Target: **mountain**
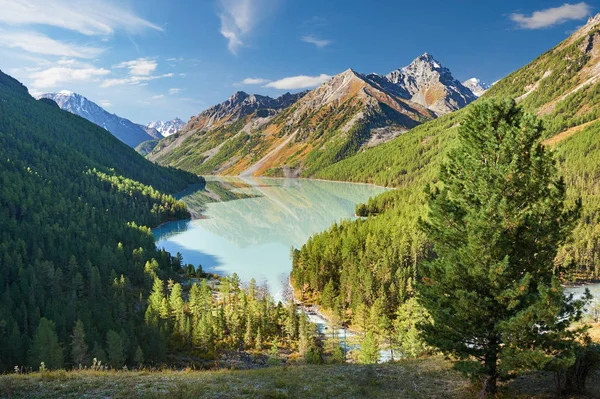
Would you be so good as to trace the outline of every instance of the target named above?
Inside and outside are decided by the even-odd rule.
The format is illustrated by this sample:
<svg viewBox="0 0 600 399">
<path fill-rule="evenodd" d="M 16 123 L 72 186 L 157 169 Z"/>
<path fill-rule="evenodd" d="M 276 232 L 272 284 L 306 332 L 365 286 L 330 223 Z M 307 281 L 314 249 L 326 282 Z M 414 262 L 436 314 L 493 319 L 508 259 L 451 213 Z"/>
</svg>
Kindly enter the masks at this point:
<svg viewBox="0 0 600 399">
<path fill-rule="evenodd" d="M 472 91 L 472 92 L 475 96 L 479 97 L 485 93 L 491 86 L 481 81 L 480 79 L 476 78 L 471 78 L 461 83 L 465 86 L 465 87 Z"/>
<path fill-rule="evenodd" d="M 165 252 L 157 250 L 150 228 L 165 222 L 190 217 L 184 205 L 166 193 L 179 192 L 191 183 L 203 183 L 203 179 L 185 172 L 161 167 L 148 161 L 108 132 L 83 118 L 60 109 L 54 101 L 44 98 L 36 101 L 22 84 L 0 71 L 0 224 L 2 228 L 0 249 L 0 343 L 0 372 L 6 372 L 19 364 L 38 368 L 41 360 L 51 367 L 73 365 L 70 346 L 72 332 L 77 321 L 82 322 L 86 341 L 93 353 L 106 352 L 109 331 L 118 331 L 128 338 L 122 351 L 130 363 L 138 345 L 145 359 L 152 358 L 159 362 L 164 358 L 160 348 L 165 346 L 160 332 L 145 323 L 141 298 L 148 298 L 154 275 L 171 279 L 180 269 L 180 263 Z M 54 347 L 61 355 L 40 359 L 40 347 L 33 338 L 44 334 L 55 336 Z"/>
<path fill-rule="evenodd" d="M 372 74 L 364 75 L 351 69 L 338 74 L 312 91 L 295 94 L 288 93 L 276 99 L 265 96 L 237 92 L 226 101 L 214 106 L 192 118 L 182 131 L 159 142 L 149 155 L 150 159 L 165 165 L 174 166 L 198 173 L 311 177 L 317 171 L 370 147 L 386 142 L 404 133 L 419 124 L 460 108 L 477 98 L 474 94 L 453 77 L 451 73 L 430 55 L 426 53 L 407 66 L 385 75 Z M 143 153 L 155 144 L 147 143 L 138 149 Z"/>
<path fill-rule="evenodd" d="M 156 131 L 147 130 L 142 126 L 108 112 L 82 95 L 64 90 L 57 93 L 46 93 L 37 97 L 38 99 L 45 98 L 50 99 L 57 103 L 61 109 L 65 110 L 82 117 L 99 126 L 103 127 L 119 139 L 131 147 L 135 147 L 142 142 L 153 139 L 157 139 L 163 136 Z"/>
<path fill-rule="evenodd" d="M 461 83 L 453 77 L 449 69 L 444 67 L 430 54 L 426 53 L 416 58 L 409 66 L 395 70 L 386 75 L 385 79 L 396 87 L 398 94 L 411 101 L 424 106 L 440 115 L 458 110 L 476 99 L 475 95 Z"/>
<path fill-rule="evenodd" d="M 556 261 L 557 267 L 572 262 L 576 265 L 575 275 L 563 277 L 590 279 L 600 275 L 600 183 L 600 13 L 564 41 L 535 59 L 530 63 L 497 82 L 483 94 L 480 100 L 514 98 L 525 111 L 537 115 L 541 120 L 545 129 L 545 145 L 551 146 L 560 172 L 564 176 L 569 202 L 580 196 L 583 201 L 582 215 L 570 241 L 560 248 Z M 423 124 L 389 142 L 357 154 L 315 173 L 316 178 L 372 183 L 397 188 L 370 201 L 363 211 L 379 214 L 375 221 L 368 221 L 360 228 L 372 236 L 390 236 L 414 223 L 421 209 L 424 186 L 435 179 L 440 163 L 445 160 L 448 149 L 456 145 L 457 128 L 470 108 L 468 107 Z M 411 207 L 416 210 L 401 222 L 396 215 Z M 365 244 L 356 237 L 351 237 L 360 246 Z M 337 271 L 339 265 L 333 263 L 331 267 Z M 335 239 L 331 236 L 323 240 Z"/>
<path fill-rule="evenodd" d="M 168 121 L 157 121 L 151 122 L 145 126 L 150 129 L 154 129 L 160 133 L 164 137 L 170 136 L 170 135 L 174 134 L 182 129 L 186 124 L 185 122 L 178 118 Z"/>
</svg>

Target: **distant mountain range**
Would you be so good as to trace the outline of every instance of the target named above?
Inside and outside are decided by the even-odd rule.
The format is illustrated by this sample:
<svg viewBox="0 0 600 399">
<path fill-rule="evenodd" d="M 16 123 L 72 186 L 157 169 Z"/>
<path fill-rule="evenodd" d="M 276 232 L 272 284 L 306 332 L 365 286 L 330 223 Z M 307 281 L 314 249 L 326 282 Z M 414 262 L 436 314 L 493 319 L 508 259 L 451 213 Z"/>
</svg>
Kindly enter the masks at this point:
<svg viewBox="0 0 600 399">
<path fill-rule="evenodd" d="M 147 128 L 156 130 L 164 137 L 166 137 L 176 133 L 182 129 L 186 124 L 185 122 L 178 118 L 168 121 L 153 121 L 146 125 Z"/>
<path fill-rule="evenodd" d="M 135 147 L 144 142 L 151 140 L 157 140 L 174 133 L 183 127 L 186 124 L 178 118 L 165 122 L 160 121 L 156 122 L 152 122 L 145 126 L 138 124 L 114 114 L 110 113 L 92 101 L 81 95 L 67 90 L 64 90 L 57 93 L 47 93 L 37 96 L 37 100 L 43 98 L 52 100 L 62 109 L 82 117 L 99 126 L 104 128 L 129 146 Z"/>
<path fill-rule="evenodd" d="M 465 86 L 465 87 L 471 90 L 475 96 L 479 97 L 485 93 L 491 86 L 483 82 L 479 79 L 475 78 L 471 78 L 461 83 Z"/>
<path fill-rule="evenodd" d="M 421 123 L 461 108 L 478 98 L 475 94 L 452 76 L 451 72 L 432 56 L 426 52 L 407 66 L 393 71 L 386 75 L 371 74 L 365 75 L 349 69 L 335 76 L 312 91 L 293 94 L 288 93 L 276 98 L 237 92 L 226 101 L 212 107 L 192 118 L 181 131 L 160 141 L 149 155 L 150 159 L 165 165 L 176 166 L 196 173 L 289 176 L 310 176 L 318 170 L 354 154 L 365 148 L 388 141 Z"/>
</svg>

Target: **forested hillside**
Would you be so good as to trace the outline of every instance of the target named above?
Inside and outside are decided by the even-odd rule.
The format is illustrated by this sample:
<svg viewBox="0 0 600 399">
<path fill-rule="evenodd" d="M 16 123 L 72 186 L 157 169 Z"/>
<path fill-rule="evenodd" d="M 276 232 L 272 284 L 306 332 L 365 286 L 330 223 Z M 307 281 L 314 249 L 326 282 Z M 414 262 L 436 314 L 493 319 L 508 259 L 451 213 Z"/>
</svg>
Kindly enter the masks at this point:
<svg viewBox="0 0 600 399">
<path fill-rule="evenodd" d="M 373 215 L 367 219 L 342 223 L 312 238 L 299 250 L 295 252 L 292 276 L 297 290 L 306 297 L 316 300 L 326 309 L 340 313 L 354 324 L 358 324 L 365 310 L 383 307 L 391 320 L 406 309 L 397 306 L 410 297 L 417 272 L 416 265 L 432 249 L 416 227 L 417 219 L 424 214 L 424 187 L 435 179 L 439 166 L 455 143 L 457 128 L 472 106 L 465 108 L 419 126 L 393 140 L 335 164 L 316 173 L 319 178 L 373 183 L 399 188 L 385 193 L 358 207 L 357 213 L 364 216 Z M 600 16 L 596 16 L 569 38 L 528 65 L 500 81 L 484 94 L 482 99 L 514 97 L 526 112 L 537 114 L 545 128 L 545 145 L 553 148 L 559 169 L 566 181 L 569 201 L 581 196 L 583 202 L 583 214 L 570 242 L 560 248 L 556 260 L 557 270 L 565 280 L 600 278 L 600 123 L 600 84 L 597 70 L 600 63 Z M 564 273 L 562 266 L 575 264 L 575 273 Z"/>
<path fill-rule="evenodd" d="M 100 358 L 121 346 L 125 362 L 130 363 L 138 355 L 155 361 L 164 356 L 165 345 L 158 331 L 145 325 L 144 314 L 148 294 L 155 274 L 165 279 L 181 268 L 179 260 L 156 248 L 149 228 L 165 221 L 189 217 L 185 205 L 167 194 L 182 190 L 190 183 L 202 183 L 203 179 L 188 173 L 152 164 L 105 130 L 80 117 L 58 109 L 55 104 L 34 100 L 19 82 L 0 72 L 0 227 L 0 371 L 28 365 L 37 368 L 43 360 L 49 368 L 76 363 L 75 353 L 82 348 L 89 348 L 88 355 Z M 86 339 L 73 342 L 72 335 Z"/>
</svg>

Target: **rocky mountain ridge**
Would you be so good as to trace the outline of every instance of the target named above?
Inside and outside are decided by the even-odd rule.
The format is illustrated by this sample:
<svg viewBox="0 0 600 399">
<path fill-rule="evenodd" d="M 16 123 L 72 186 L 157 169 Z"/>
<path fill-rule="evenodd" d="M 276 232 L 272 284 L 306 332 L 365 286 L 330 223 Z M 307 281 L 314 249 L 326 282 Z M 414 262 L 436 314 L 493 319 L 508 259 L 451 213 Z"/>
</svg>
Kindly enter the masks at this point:
<svg viewBox="0 0 600 399">
<path fill-rule="evenodd" d="M 162 138 L 162 136 L 157 130 L 148 129 L 144 126 L 132 122 L 115 114 L 110 113 L 92 101 L 81 95 L 67 90 L 64 90 L 57 93 L 46 93 L 35 97 L 38 99 L 45 98 L 53 100 L 62 109 L 82 117 L 97 125 L 106 129 L 120 140 L 133 148 L 145 141 Z"/>
</svg>

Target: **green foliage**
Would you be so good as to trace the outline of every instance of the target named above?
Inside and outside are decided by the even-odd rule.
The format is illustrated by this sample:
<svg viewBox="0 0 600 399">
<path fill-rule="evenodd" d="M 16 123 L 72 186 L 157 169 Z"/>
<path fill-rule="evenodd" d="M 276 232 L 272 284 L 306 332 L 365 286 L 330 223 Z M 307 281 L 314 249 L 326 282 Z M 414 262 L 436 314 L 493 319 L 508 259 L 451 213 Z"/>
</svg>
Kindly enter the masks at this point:
<svg viewBox="0 0 600 399">
<path fill-rule="evenodd" d="M 321 349 L 319 347 L 315 345 L 311 345 L 308 349 L 305 355 L 305 359 L 307 364 L 323 364 L 323 360 L 322 353 Z"/>
<path fill-rule="evenodd" d="M 73 364 L 79 366 L 79 365 L 83 366 L 87 365 L 89 361 L 88 350 L 88 346 L 85 340 L 85 335 L 84 326 L 81 320 L 77 320 L 73 329 L 73 333 L 71 337 L 71 357 Z"/>
<path fill-rule="evenodd" d="M 512 101 L 483 101 L 474 106 L 459 128 L 460 145 L 441 168 L 438 185 L 428 189 L 429 214 L 422 227 L 434 245 L 436 257 L 421 268 L 422 279 L 417 290 L 419 300 L 431 316 L 431 321 L 420 324 L 426 343 L 460 359 L 475 361 L 479 365 L 477 369 L 465 362 L 456 364 L 469 366 L 469 372 L 485 375 L 484 392 L 494 394 L 499 374 L 534 368 L 542 368 L 558 354 L 568 353 L 569 345 L 581 331 L 568 329 L 571 323 L 580 319 L 584 302 L 565 298 L 555 273 L 554 260 L 559 245 L 567 238 L 579 215 L 579 202 L 572 210 L 565 207 L 565 185 L 556 175 L 555 163 L 541 144 L 542 125 L 535 117 L 526 114 Z"/>
<path fill-rule="evenodd" d="M 186 293 L 180 284 L 174 283 L 165 285 L 159 278 L 155 278 L 152 292 L 149 297 L 145 317 L 148 325 L 159 331 L 169 344 L 169 350 L 173 353 L 183 352 L 203 358 L 214 358 L 220 352 L 227 350 L 263 350 L 263 342 L 274 342 L 271 349 L 277 359 L 279 341 L 280 337 L 287 337 L 287 348 L 296 349 L 302 339 L 312 345 L 314 336 L 305 315 L 298 313 L 295 304 L 284 306 L 280 303 L 276 303 L 265 288 L 259 287 L 253 282 L 246 288 L 242 286 L 236 274 L 219 279 L 218 287 L 214 293 L 205 279 L 199 284 L 194 282 Z M 210 280 L 211 286 L 216 280 Z"/>
<path fill-rule="evenodd" d="M 361 343 L 361 346 L 358 357 L 358 362 L 362 364 L 373 364 L 378 362 L 379 358 L 379 346 L 375 335 L 372 331 L 368 331 L 365 336 Z"/>
<path fill-rule="evenodd" d="M 113 368 L 118 369 L 122 367 L 125 361 L 124 351 L 122 339 L 118 333 L 110 329 L 107 334 L 107 345 L 108 365 Z"/>
<path fill-rule="evenodd" d="M 29 364 L 31 368 L 36 368 L 43 364 L 45 368 L 52 369 L 62 368 L 64 363 L 63 349 L 59 344 L 55 329 L 55 323 L 45 318 L 41 318 L 31 344 L 29 356 Z"/>
<path fill-rule="evenodd" d="M 417 358 L 432 351 L 427 345 L 421 336 L 420 332 L 417 327 L 419 324 L 423 324 L 429 322 L 430 318 L 425 309 L 419 303 L 414 296 L 400 306 L 397 311 L 394 323 L 394 329 L 396 336 L 395 344 L 397 343 L 403 357 L 410 358 Z"/>
<path fill-rule="evenodd" d="M 32 354 L 32 367 L 39 367 L 40 347 L 36 346 L 35 335 L 44 320 L 52 324 L 58 347 L 65 349 L 64 359 L 73 360 L 72 333 L 78 319 L 85 325 L 84 343 L 78 338 L 77 348 L 82 349 L 85 343 L 96 354 L 104 350 L 108 330 L 125 331 L 131 342 L 140 343 L 150 360 L 161 360 L 160 345 L 155 342 L 157 332 L 145 327 L 140 300 L 149 290 L 152 280 L 144 271 L 147 262 L 159 276 L 173 275 L 182 266 L 166 252 L 157 250 L 149 227 L 171 220 L 189 217 L 184 205 L 165 193 L 182 190 L 190 183 L 203 183 L 203 179 L 185 172 L 152 164 L 106 131 L 84 119 L 32 98 L 25 87 L 0 72 L 0 227 L 0 370 L 11 370 L 16 365 L 25 365 L 28 353 Z M 51 361 L 45 361 L 47 368 L 64 363 L 54 356 Z M 131 361 L 133 348 L 126 347 L 127 361 Z M 46 322 L 41 331 L 51 330 Z"/>
<path fill-rule="evenodd" d="M 585 393 L 586 387 L 586 383 L 589 377 L 600 368 L 600 344 L 594 343 L 588 339 L 582 343 L 577 343 L 574 352 L 575 361 L 568 368 L 561 368 L 555 372 L 555 383 L 558 392 L 562 394 Z"/>
</svg>

